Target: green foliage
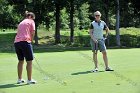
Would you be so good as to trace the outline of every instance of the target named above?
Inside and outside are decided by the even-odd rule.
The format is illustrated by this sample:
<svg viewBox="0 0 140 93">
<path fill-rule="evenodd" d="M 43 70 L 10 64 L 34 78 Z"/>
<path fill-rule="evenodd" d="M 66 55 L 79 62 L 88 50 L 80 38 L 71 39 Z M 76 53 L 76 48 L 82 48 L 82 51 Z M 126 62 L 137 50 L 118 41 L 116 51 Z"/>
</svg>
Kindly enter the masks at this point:
<svg viewBox="0 0 140 93">
<path fill-rule="evenodd" d="M 16 14 L 13 13 L 13 6 L 9 5 L 7 1 L 5 0 L 0 0 L 0 8 L 1 6 L 0 11 L 0 18 L 1 16 L 0 21 L 0 28 L 15 28 L 16 27 L 16 23 L 18 23 L 18 19 L 16 15 Z"/>
<path fill-rule="evenodd" d="M 61 15 L 60 13 L 61 17 L 60 15 L 61 23 L 61 29 L 68 29 L 69 27 L 69 16 L 66 12 L 66 8 L 63 8 L 61 11 Z"/>
<path fill-rule="evenodd" d="M 139 43 L 140 39 L 140 32 L 139 28 L 122 28 L 120 29 L 121 37 L 120 35 L 121 39 L 121 46 L 124 47 L 140 47 L 140 41 Z M 76 31 L 75 34 L 74 41 L 71 45 L 68 38 L 69 33 L 68 32 L 64 32 L 62 39 L 62 44 L 65 44 L 69 46 L 70 44 L 70 46 L 79 47 L 79 46 L 82 47 L 90 47 L 90 42 L 89 44 L 90 37 L 87 30 L 84 30 L 80 31 Z M 116 46 L 116 40 L 115 31 L 113 30 L 108 37 L 109 41 L 106 40 L 106 44 L 108 47 L 112 47 Z"/>
<path fill-rule="evenodd" d="M 74 40 L 73 44 L 72 42 L 71 44 L 69 38 L 70 32 L 71 31 L 61 31 L 61 44 L 66 47 L 68 46 L 73 47 L 90 47 L 90 38 L 89 34 L 87 30 L 77 30 L 76 32 L 75 30 L 74 37 L 75 35 Z M 121 37 L 121 46 L 130 47 L 140 47 L 140 32 L 139 28 L 122 28 L 120 29 Z M 14 38 L 16 34 L 16 32 L 12 30 L 6 29 L 5 32 L 2 32 L 2 30 L 0 30 L 0 42 L 1 42 L 0 46 L 0 50 L 11 50 L 13 47 Z M 39 45 L 40 45 L 39 47 L 45 46 L 46 48 L 46 46 L 53 47 L 54 43 L 54 32 L 50 31 L 46 31 L 46 29 L 42 29 L 42 28 L 38 30 L 39 40 Z M 109 46 L 107 41 L 106 40 L 106 44 L 108 47 L 112 47 L 116 46 L 116 39 L 115 32 L 116 31 L 112 30 L 108 38 L 109 38 Z"/>
<path fill-rule="evenodd" d="M 25 10 L 28 10 L 34 12 L 36 16 L 35 23 L 36 21 L 36 27 L 40 26 L 38 25 L 43 25 L 48 31 L 52 31 L 56 30 L 55 37 L 55 41 L 56 40 L 58 44 L 60 41 L 60 37 L 59 32 L 60 34 L 60 29 L 62 30 L 66 30 L 70 28 L 71 33 L 70 38 L 71 38 L 71 42 L 73 42 L 73 31 L 77 31 L 79 29 L 86 29 L 87 31 L 90 21 L 94 21 L 93 13 L 98 10 L 102 13 L 102 20 L 103 20 L 108 24 L 109 28 L 113 29 L 115 28 L 116 20 L 116 1 L 106 0 L 0 0 L 0 8 L 1 6 L 0 13 L 0 18 L 1 16 L 0 24 L 0 28 L 15 28 L 17 25 L 23 18 Z M 120 27 L 132 27 L 130 26 L 136 27 L 140 27 L 140 11 L 139 7 L 138 0 L 120 0 Z M 140 37 L 138 36 L 132 36 L 132 38 L 136 38 L 128 45 L 137 47 L 139 46 L 139 44 L 135 45 L 139 39 L 135 39 Z M 89 46 L 87 45 L 83 45 L 81 41 L 85 42 L 82 35 L 79 34 L 78 39 L 79 40 L 75 39 L 74 40 L 78 41 L 83 46 Z M 112 46 L 117 45 L 112 41 L 116 41 L 114 39 L 116 39 L 114 35 L 114 34 L 109 37 L 113 38 L 109 41 L 113 42 L 110 45 Z M 124 43 L 127 41 L 122 41 L 122 45 L 127 46 L 127 44 Z M 36 38 L 36 43 L 37 41 L 37 32 L 35 36 Z M 127 36 L 123 35 L 121 37 L 125 37 L 129 38 Z M 63 41 L 65 42 L 65 39 L 62 38 L 62 43 Z M 58 10 L 59 12 L 60 10 L 60 16 L 59 14 Z M 66 40 L 70 40 L 67 38 Z M 131 39 L 130 37 L 128 40 Z M 57 9 L 57 14 L 56 12 Z M 74 13 L 74 18 L 73 16 Z"/>
<path fill-rule="evenodd" d="M 55 29 L 55 23 L 54 12 L 49 12 L 48 14 L 50 23 L 48 24 L 50 29 L 53 30 Z"/>
<path fill-rule="evenodd" d="M 121 44 L 121 46 L 124 47 L 140 47 L 140 41 L 139 43 L 140 37 L 140 32 L 139 28 L 121 28 L 120 31 L 121 36 L 120 34 Z M 109 46 L 116 46 L 116 40 L 115 31 L 112 31 L 110 35 L 109 36 Z"/>
<path fill-rule="evenodd" d="M 121 30 L 121 40 L 122 46 L 131 47 L 140 47 L 140 41 L 139 43 L 140 37 L 140 30 L 137 28 L 125 28 L 127 29 L 123 28 Z"/>
<path fill-rule="evenodd" d="M 89 27 L 89 25 L 90 21 L 88 17 L 89 17 L 89 5 L 87 3 L 83 3 L 85 4 L 82 4 L 80 8 L 77 10 L 77 14 L 79 14 L 77 16 L 79 20 L 79 25 L 78 23 L 79 27 L 82 27 L 84 29 L 88 29 Z"/>
<path fill-rule="evenodd" d="M 116 22 L 115 15 L 111 15 L 110 17 L 109 24 L 109 29 L 115 29 Z"/>
<path fill-rule="evenodd" d="M 61 19 L 62 23 L 61 25 L 62 29 L 64 28 L 68 28 L 69 24 L 69 12 L 65 12 L 67 11 L 65 10 L 69 11 L 70 5 L 70 0 L 28 0 L 0 0 L 0 8 L 1 6 L 0 13 L 1 18 L 0 23 L 0 28 L 2 28 L 15 27 L 18 23 L 23 17 L 25 10 L 27 10 L 35 12 L 36 16 L 36 24 L 40 24 L 45 23 L 46 27 L 49 28 L 54 28 L 55 16 L 54 17 L 55 11 L 55 3 L 57 3 L 61 5 L 61 9 L 63 9 L 61 12 Z M 74 0 L 74 5 L 75 11 L 74 16 L 74 24 L 75 28 L 79 28 L 81 26 L 86 29 L 88 28 L 89 21 L 95 19 L 90 15 L 93 13 L 97 10 L 101 11 L 103 20 L 106 21 L 106 12 L 105 12 L 108 6 L 109 18 L 109 20 L 110 28 L 114 29 L 115 25 L 115 19 L 114 15 L 116 14 L 115 11 L 115 1 L 103 0 L 90 0 L 86 1 L 82 0 Z M 120 26 L 123 27 L 130 27 L 128 26 L 140 27 L 139 22 L 140 24 L 140 20 L 139 15 L 140 15 L 139 2 L 138 0 L 129 0 L 123 1 L 125 0 L 120 0 L 120 16 L 121 14 L 120 21 Z M 53 17 L 52 15 L 50 18 L 49 13 L 51 13 L 54 12 Z M 107 3 L 108 5 L 105 4 Z M 53 22 L 52 20 L 53 18 Z"/>
</svg>

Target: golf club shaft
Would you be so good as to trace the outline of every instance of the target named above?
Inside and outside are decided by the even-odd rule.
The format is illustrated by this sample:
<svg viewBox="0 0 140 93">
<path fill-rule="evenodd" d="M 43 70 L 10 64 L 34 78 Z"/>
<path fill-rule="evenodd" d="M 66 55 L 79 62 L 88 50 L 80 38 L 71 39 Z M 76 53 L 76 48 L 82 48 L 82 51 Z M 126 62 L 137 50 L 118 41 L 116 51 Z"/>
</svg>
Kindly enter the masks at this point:
<svg viewBox="0 0 140 93">
<path fill-rule="evenodd" d="M 97 50 L 98 46 L 98 43 L 95 43 L 95 54 L 97 54 L 98 48 Z"/>
<path fill-rule="evenodd" d="M 34 56 L 35 61 L 38 66 L 38 71 L 39 69 L 40 73 L 42 73 L 45 78 L 47 77 L 48 78 L 46 74 L 42 68 L 41 67 L 36 58 Z"/>
</svg>

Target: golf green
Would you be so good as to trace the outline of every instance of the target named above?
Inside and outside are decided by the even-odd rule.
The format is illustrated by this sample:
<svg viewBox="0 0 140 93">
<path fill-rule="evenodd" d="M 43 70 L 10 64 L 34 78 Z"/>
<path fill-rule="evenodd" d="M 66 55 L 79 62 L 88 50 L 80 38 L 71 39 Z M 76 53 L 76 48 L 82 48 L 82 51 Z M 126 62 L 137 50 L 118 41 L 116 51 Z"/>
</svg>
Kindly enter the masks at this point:
<svg viewBox="0 0 140 93">
<path fill-rule="evenodd" d="M 16 54 L 14 53 L 0 53 L 0 93 L 140 93 L 140 49 L 137 48 L 133 49 L 108 49 L 108 54 L 110 67 L 111 67 L 116 71 L 112 72 L 105 72 L 104 69 L 104 65 L 101 52 L 98 56 L 99 62 L 99 70 L 101 70 L 97 73 L 91 73 L 90 70 L 94 69 L 94 65 L 92 62 L 92 53 L 90 50 L 72 51 L 66 51 L 58 52 L 52 51 L 46 52 L 48 51 L 42 51 L 34 53 L 35 54 L 36 62 L 34 59 L 33 66 L 33 79 L 37 80 L 37 84 L 29 85 L 25 83 L 21 84 L 16 84 L 17 78 L 17 61 Z M 26 73 L 26 63 L 25 61 L 24 68 L 23 77 L 26 81 L 27 80 Z"/>
</svg>

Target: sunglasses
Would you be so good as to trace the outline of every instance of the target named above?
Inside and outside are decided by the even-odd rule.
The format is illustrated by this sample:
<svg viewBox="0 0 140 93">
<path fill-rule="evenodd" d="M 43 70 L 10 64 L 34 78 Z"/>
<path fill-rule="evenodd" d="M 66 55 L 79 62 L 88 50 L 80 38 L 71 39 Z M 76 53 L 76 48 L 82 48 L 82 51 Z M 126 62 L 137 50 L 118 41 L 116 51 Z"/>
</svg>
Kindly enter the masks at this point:
<svg viewBox="0 0 140 93">
<path fill-rule="evenodd" d="M 97 16 L 101 16 L 99 15 L 94 15 Z"/>
</svg>

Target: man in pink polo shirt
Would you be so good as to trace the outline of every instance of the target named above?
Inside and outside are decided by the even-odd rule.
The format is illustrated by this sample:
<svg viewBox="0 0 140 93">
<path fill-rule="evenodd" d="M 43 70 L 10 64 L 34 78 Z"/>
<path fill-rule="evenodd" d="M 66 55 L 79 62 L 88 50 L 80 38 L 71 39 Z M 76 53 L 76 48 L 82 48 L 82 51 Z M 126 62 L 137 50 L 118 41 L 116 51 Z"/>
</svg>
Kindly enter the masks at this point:
<svg viewBox="0 0 140 93">
<path fill-rule="evenodd" d="M 30 12 L 26 12 L 25 16 L 27 17 L 22 21 L 21 21 L 19 25 L 18 24 L 17 34 L 15 38 L 14 44 L 15 46 L 15 50 L 19 61 L 18 64 L 17 68 L 18 70 L 18 79 L 17 83 L 20 84 L 20 83 L 24 83 L 25 81 L 22 77 L 23 66 L 24 62 L 24 58 L 26 59 L 27 65 L 26 67 L 28 80 L 27 79 L 27 84 L 35 84 L 36 82 L 36 81 L 32 79 L 32 65 L 33 55 L 33 51 L 31 43 L 34 37 L 35 29 L 35 23 L 34 21 L 35 17 L 34 13 Z"/>
</svg>

